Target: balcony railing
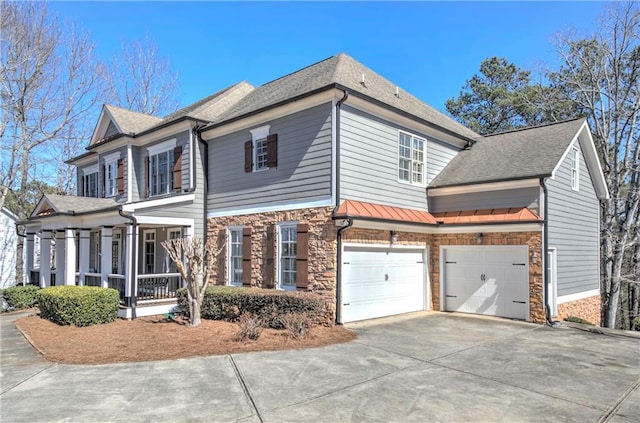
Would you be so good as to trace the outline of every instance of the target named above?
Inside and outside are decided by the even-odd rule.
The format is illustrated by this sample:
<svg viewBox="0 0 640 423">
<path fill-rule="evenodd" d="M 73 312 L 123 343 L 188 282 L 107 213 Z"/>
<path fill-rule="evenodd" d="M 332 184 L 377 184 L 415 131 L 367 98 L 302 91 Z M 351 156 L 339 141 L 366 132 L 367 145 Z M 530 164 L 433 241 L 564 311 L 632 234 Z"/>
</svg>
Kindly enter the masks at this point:
<svg viewBox="0 0 640 423">
<path fill-rule="evenodd" d="M 84 284 L 85 286 L 89 286 L 102 287 L 102 275 L 98 273 L 85 273 L 85 278 Z"/>
<path fill-rule="evenodd" d="M 139 275 L 137 278 L 137 296 L 139 301 L 170 299 L 176 298 L 176 292 L 182 285 L 182 281 L 179 273 L 168 273 L 164 274 L 153 274 Z"/>
<path fill-rule="evenodd" d="M 118 290 L 120 298 L 120 303 L 124 302 L 125 296 L 125 284 L 126 280 L 124 275 L 114 274 L 110 274 L 108 277 L 108 288 L 112 288 Z"/>
</svg>

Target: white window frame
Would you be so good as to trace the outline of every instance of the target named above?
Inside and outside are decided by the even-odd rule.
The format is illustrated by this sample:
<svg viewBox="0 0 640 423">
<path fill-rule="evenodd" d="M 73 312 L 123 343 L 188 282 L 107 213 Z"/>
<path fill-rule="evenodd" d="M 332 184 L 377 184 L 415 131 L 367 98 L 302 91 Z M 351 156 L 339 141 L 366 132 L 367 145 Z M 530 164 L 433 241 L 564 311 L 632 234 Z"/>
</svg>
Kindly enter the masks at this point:
<svg viewBox="0 0 640 423">
<path fill-rule="evenodd" d="M 297 254 L 297 228 L 298 222 L 283 222 L 278 224 L 277 239 L 277 266 L 278 284 L 277 282 L 278 289 L 282 290 L 295 291 L 296 287 L 297 270 L 296 265 L 296 254 L 290 256 L 283 256 L 283 242 L 284 236 L 283 234 L 285 230 L 292 229 L 296 237 L 295 244 L 296 252 Z M 288 273 L 294 273 L 293 285 L 284 285 L 284 274 L 285 272 L 283 259 L 292 260 L 293 262 L 294 268 L 293 272 L 289 271 Z"/>
<path fill-rule="evenodd" d="M 398 132 L 397 145 L 397 179 L 399 183 L 408 184 L 422 187 L 426 187 L 426 167 L 427 145 L 427 139 L 405 131 L 399 130 Z M 409 150 L 409 157 L 403 157 L 400 152 L 401 148 L 401 136 L 409 137 L 410 145 L 408 146 Z M 401 168 L 400 163 L 400 159 L 408 160 L 408 179 L 402 179 L 400 175 Z M 415 154 L 417 151 L 422 154 L 422 160 L 415 160 Z M 416 182 L 418 173 L 417 168 L 420 168 L 421 181 Z M 422 148 L 420 151 L 415 147 L 416 143 L 422 143 Z"/>
<path fill-rule="evenodd" d="M 182 232 L 182 228 L 176 227 L 172 228 L 167 228 L 167 240 L 182 239 L 183 235 Z M 177 273 L 177 268 L 169 256 L 168 252 L 165 251 L 165 272 L 172 273 Z"/>
<path fill-rule="evenodd" d="M 148 147 L 147 148 L 149 162 L 149 166 L 147 178 L 150 197 L 157 197 L 169 194 L 173 191 L 173 168 L 174 156 L 173 152 L 177 144 L 177 140 L 176 138 Z M 167 155 L 166 167 L 167 173 L 167 180 L 164 189 L 161 189 L 161 185 L 154 180 L 154 158 L 159 161 L 159 156 L 165 154 Z M 159 178 L 160 173 L 158 173 Z"/>
<path fill-rule="evenodd" d="M 89 267 L 90 273 L 101 273 L 101 261 L 102 254 L 101 250 L 102 246 L 101 237 L 101 232 L 93 230 L 94 231 L 90 231 L 89 257 Z M 91 267 L 91 259 L 95 260 L 94 261 L 94 267 Z"/>
<path fill-rule="evenodd" d="M 111 272 L 109 273 L 116 274 L 124 274 L 123 245 L 123 241 L 122 230 L 118 229 L 114 229 L 112 233 L 112 259 Z M 117 267 L 115 273 L 113 270 L 113 263 L 115 257 L 117 263 Z M 115 244 L 117 244 L 116 250 L 116 254 L 114 257 L 113 251 L 114 253 L 113 246 Z"/>
<path fill-rule="evenodd" d="M 95 178 L 95 196 L 91 196 L 91 198 L 99 198 L 98 179 L 98 164 L 96 164 L 85 168 L 82 170 L 83 174 L 82 182 L 83 186 L 83 197 L 89 197 L 89 182 L 92 176 L 96 177 Z"/>
<path fill-rule="evenodd" d="M 253 172 L 268 170 L 269 168 L 267 164 L 267 137 L 270 132 L 270 125 L 265 125 L 251 130 L 253 146 L 252 150 Z M 260 147 L 260 153 L 258 152 Z"/>
<path fill-rule="evenodd" d="M 156 243 L 156 229 L 147 229 L 143 231 L 143 265 L 142 274 L 155 274 L 156 270 L 156 256 L 157 252 Z M 147 254 L 147 244 L 153 243 L 153 257 L 151 273 L 146 271 L 149 266 Z M 147 240 L 147 234 L 153 234 L 153 240 Z"/>
<path fill-rule="evenodd" d="M 575 191 L 579 191 L 580 167 L 580 155 L 579 150 L 577 146 L 573 146 L 570 152 L 570 173 L 571 189 Z"/>
<path fill-rule="evenodd" d="M 243 240 L 243 226 L 229 226 L 227 229 L 227 245 L 229 246 L 227 249 L 227 284 L 230 286 L 242 286 L 242 281 L 243 273 L 242 262 L 243 254 L 242 256 L 244 238 Z M 232 266 L 232 259 L 238 257 L 233 255 L 233 242 L 232 233 L 235 232 L 239 232 L 240 269 L 239 267 L 240 281 L 234 281 L 234 266 Z"/>
</svg>

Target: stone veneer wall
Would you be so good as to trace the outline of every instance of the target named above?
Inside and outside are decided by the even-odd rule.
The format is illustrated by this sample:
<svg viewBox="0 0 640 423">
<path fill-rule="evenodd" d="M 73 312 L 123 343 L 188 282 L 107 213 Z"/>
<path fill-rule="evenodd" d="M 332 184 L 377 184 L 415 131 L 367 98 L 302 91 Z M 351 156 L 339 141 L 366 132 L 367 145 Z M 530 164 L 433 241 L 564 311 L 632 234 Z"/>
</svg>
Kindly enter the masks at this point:
<svg viewBox="0 0 640 423">
<path fill-rule="evenodd" d="M 252 256 L 251 265 L 252 269 L 251 278 L 253 287 L 263 287 L 263 277 L 266 273 L 267 231 L 268 226 L 284 222 L 304 223 L 309 225 L 308 290 L 318 293 L 328 301 L 332 310 L 335 311 L 336 295 L 335 291 L 337 238 L 337 228 L 331 217 L 332 213 L 332 207 L 273 212 L 213 218 L 208 219 L 208 233 L 210 237 L 216 237 L 216 242 L 222 250 L 217 259 L 211 279 L 214 284 L 221 285 L 228 285 L 227 258 L 227 249 L 224 244 L 227 236 L 227 227 L 232 226 L 252 227 L 251 244 Z M 274 251 L 277 251 L 277 233 L 274 239 Z M 276 282 L 279 277 L 276 270 Z"/>
<path fill-rule="evenodd" d="M 508 232 L 506 233 L 484 233 L 483 245 L 490 246 L 523 245 L 529 245 L 529 283 L 530 311 L 529 320 L 538 323 L 544 323 L 546 319 L 543 304 L 543 290 L 541 254 L 542 236 L 541 232 Z M 435 311 L 440 309 L 440 267 L 439 263 L 440 246 L 453 245 L 462 245 L 477 246 L 477 233 L 449 234 L 426 234 L 402 232 L 398 232 L 398 240 L 396 245 L 405 245 L 425 247 L 429 247 L 430 255 L 429 269 L 430 273 L 432 307 Z M 370 244 L 390 244 L 390 231 L 353 228 L 343 233 L 343 242 Z"/>
<path fill-rule="evenodd" d="M 590 297 L 557 305 L 557 320 L 561 321 L 570 316 L 584 319 L 598 326 L 601 324 L 601 299 L 600 295 Z"/>
</svg>

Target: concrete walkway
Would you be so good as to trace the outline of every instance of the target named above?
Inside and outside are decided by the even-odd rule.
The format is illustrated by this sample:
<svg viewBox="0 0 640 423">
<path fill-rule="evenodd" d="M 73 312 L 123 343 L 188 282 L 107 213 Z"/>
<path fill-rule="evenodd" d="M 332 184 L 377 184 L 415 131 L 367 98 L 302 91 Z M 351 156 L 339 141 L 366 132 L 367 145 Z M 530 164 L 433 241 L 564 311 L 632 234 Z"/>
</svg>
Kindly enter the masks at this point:
<svg viewBox="0 0 640 423">
<path fill-rule="evenodd" d="M 640 421 L 640 338 L 595 334 L 571 328 L 552 328 L 505 320 L 437 313 L 422 313 L 414 315 L 349 325 L 360 337 L 352 343 L 307 350 L 253 353 L 185 359 L 172 361 L 86 366 L 52 364 L 40 359 L 12 325 L 16 315 L 1 317 L 2 394 L 0 400 L 2 422 L 321 422 L 601 422 L 628 423 Z"/>
</svg>

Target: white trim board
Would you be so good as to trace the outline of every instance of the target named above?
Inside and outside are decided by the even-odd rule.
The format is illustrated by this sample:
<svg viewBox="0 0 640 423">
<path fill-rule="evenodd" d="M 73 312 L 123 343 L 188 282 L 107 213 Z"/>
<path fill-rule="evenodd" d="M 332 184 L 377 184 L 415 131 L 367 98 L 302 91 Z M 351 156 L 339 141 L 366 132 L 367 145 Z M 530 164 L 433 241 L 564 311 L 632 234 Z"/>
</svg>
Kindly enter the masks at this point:
<svg viewBox="0 0 640 423">
<path fill-rule="evenodd" d="M 428 190 L 428 195 L 433 197 L 449 195 L 475 193 L 480 192 L 504 190 L 524 188 L 540 186 L 539 179 L 526 179 L 522 180 L 519 180 L 500 182 L 476 184 L 470 185 L 446 187 L 439 188 L 435 187 Z"/>
<path fill-rule="evenodd" d="M 584 299 L 600 295 L 600 289 L 592 289 L 594 290 L 585 291 L 573 294 L 558 296 L 556 301 L 558 305 L 566 303 Z"/>
<path fill-rule="evenodd" d="M 123 205 L 123 211 L 128 212 L 132 212 L 149 208 L 158 207 L 168 205 L 174 205 L 180 203 L 186 203 L 195 201 L 195 194 L 189 194 L 187 195 L 182 195 L 174 196 L 152 200 L 143 201 L 143 202 L 127 204 Z"/>
<path fill-rule="evenodd" d="M 279 211 L 287 211 L 299 209 L 327 207 L 334 205 L 331 197 L 316 201 L 297 203 L 289 203 L 270 206 L 258 207 L 252 207 L 212 212 L 207 213 L 207 218 L 212 218 L 232 216 L 246 215 Z"/>
</svg>

